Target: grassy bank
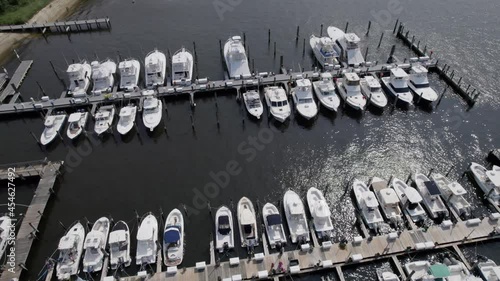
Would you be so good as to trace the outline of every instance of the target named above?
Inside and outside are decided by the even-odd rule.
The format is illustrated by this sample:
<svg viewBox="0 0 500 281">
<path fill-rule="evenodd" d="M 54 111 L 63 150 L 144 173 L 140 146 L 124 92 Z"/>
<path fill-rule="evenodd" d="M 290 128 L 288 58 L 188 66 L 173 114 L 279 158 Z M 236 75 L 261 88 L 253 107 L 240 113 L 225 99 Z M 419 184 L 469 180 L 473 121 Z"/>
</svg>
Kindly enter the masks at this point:
<svg viewBox="0 0 500 281">
<path fill-rule="evenodd" d="M 22 24 L 26 22 L 34 15 L 49 3 L 53 0 L 0 0 L 0 25 Z"/>
</svg>

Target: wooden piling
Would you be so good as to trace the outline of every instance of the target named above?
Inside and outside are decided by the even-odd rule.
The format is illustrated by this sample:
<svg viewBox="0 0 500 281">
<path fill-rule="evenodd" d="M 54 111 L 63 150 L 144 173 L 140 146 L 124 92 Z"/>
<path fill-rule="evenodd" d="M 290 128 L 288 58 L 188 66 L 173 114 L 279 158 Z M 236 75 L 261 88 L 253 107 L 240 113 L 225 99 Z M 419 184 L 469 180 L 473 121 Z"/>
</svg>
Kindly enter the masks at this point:
<svg viewBox="0 0 500 281">
<path fill-rule="evenodd" d="M 371 25 L 371 21 L 369 21 L 367 31 L 366 36 L 368 36 L 370 31 Z"/>
<path fill-rule="evenodd" d="M 381 36 L 379 40 L 379 42 L 377 48 L 380 48 L 381 44 L 382 41 L 384 36 L 384 31 L 383 33 L 382 31 Z"/>
</svg>

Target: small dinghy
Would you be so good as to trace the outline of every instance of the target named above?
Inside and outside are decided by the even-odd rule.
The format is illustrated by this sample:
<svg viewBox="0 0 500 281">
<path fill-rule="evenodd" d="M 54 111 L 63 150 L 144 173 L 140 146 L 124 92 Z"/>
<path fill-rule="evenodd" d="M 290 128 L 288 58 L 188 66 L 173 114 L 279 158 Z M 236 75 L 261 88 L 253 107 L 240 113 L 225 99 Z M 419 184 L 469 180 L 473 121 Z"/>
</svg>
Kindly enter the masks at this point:
<svg viewBox="0 0 500 281">
<path fill-rule="evenodd" d="M 83 272 L 93 273 L 101 270 L 103 265 L 103 259 L 105 254 L 105 250 L 107 243 L 108 236 L 110 228 L 110 224 L 109 219 L 105 217 L 100 217 L 94 224 L 91 231 L 86 236 L 84 245 L 85 253 L 83 260 Z"/>
<path fill-rule="evenodd" d="M 241 242 L 241 246 L 244 247 L 251 248 L 259 245 L 258 232 L 256 221 L 256 214 L 252 202 L 246 197 L 242 197 L 238 203 L 238 207 L 237 211 Z"/>
<path fill-rule="evenodd" d="M 216 229 L 216 249 L 221 253 L 226 250 L 234 248 L 234 241 L 233 220 L 232 213 L 229 208 L 225 206 L 221 206 L 216 213 L 216 221 L 215 225 Z"/>
<path fill-rule="evenodd" d="M 243 99 L 245 104 L 246 110 L 247 108 L 248 113 L 255 117 L 255 118 L 260 119 L 261 116 L 263 112 L 263 107 L 262 102 L 260 98 L 260 96 L 258 92 L 254 90 L 251 90 L 244 93 L 243 94 Z"/>
<path fill-rule="evenodd" d="M 134 126 L 136 117 L 137 107 L 138 106 L 133 105 L 129 105 L 124 107 L 120 110 L 119 117 L 119 121 L 117 125 L 117 131 L 122 135 L 124 135 L 128 133 Z"/>
<path fill-rule="evenodd" d="M 436 184 L 440 190 L 442 194 L 443 198 L 447 203 L 451 205 L 452 209 L 460 216 L 468 217 L 471 213 L 471 204 L 463 197 L 467 192 L 457 181 L 453 182 L 449 181 L 446 177 L 438 173 L 432 173 L 431 178 Z"/>
<path fill-rule="evenodd" d="M 379 209 L 379 204 L 373 192 L 369 190 L 365 183 L 356 179 L 355 179 L 352 185 L 354 193 L 358 208 L 361 212 L 362 217 L 369 229 L 378 230 L 380 226 L 384 221 Z"/>
<path fill-rule="evenodd" d="M 163 244 L 164 264 L 167 266 L 176 266 L 182 263 L 184 252 L 184 222 L 182 213 L 177 209 L 173 209 L 169 214 L 166 220 L 165 225 L 163 236 Z"/>
<path fill-rule="evenodd" d="M 157 252 L 158 228 L 158 223 L 156 217 L 150 213 L 145 217 L 143 218 L 140 224 L 137 234 L 137 240 L 136 263 L 137 265 L 152 264 L 156 263 Z"/>
<path fill-rule="evenodd" d="M 485 197 L 491 199 L 496 206 L 500 206 L 500 167 L 495 165 L 494 164 L 492 170 L 488 170 L 483 166 L 474 162 L 472 162 L 469 168 L 476 182 L 484 193 Z"/>
<path fill-rule="evenodd" d="M 74 139 L 80 135 L 85 129 L 86 124 L 88 119 L 89 113 L 87 112 L 81 111 L 83 112 L 77 112 L 70 114 L 68 120 L 67 137 L 70 139 Z"/>
<path fill-rule="evenodd" d="M 269 243 L 269 246 L 273 249 L 277 247 L 280 248 L 286 243 L 286 236 L 284 231 L 284 227 L 282 221 L 281 216 L 276 206 L 270 203 L 266 203 L 263 208 L 262 211 L 265 226 Z"/>
<path fill-rule="evenodd" d="M 283 203 L 286 217 L 290 233 L 291 243 L 297 243 L 304 244 L 309 242 L 310 238 L 308 224 L 303 203 L 300 197 L 294 191 L 288 190 L 284 196 Z"/>
<path fill-rule="evenodd" d="M 426 213 L 421 204 L 423 200 L 421 196 L 417 190 L 409 186 L 405 182 L 395 177 L 392 181 L 391 186 L 394 188 L 403 208 L 410 217 L 415 222 L 423 221 L 427 218 Z"/>
<path fill-rule="evenodd" d="M 317 235 L 320 240 L 328 240 L 333 237 L 333 226 L 331 218 L 331 212 L 329 207 L 322 192 L 315 187 L 311 187 L 307 193 L 307 201 L 311 215 L 313 219 L 313 224 Z"/>
<path fill-rule="evenodd" d="M 62 127 L 66 119 L 67 114 L 63 113 L 57 113 L 53 115 L 46 116 L 44 123 L 45 128 L 40 138 L 40 143 L 43 145 L 47 145 L 55 139 Z"/>
<path fill-rule="evenodd" d="M 83 226 L 80 222 L 76 222 L 76 223 L 72 225 L 64 236 L 60 240 L 58 246 L 59 256 L 57 260 L 56 272 L 58 280 L 68 280 L 79 272 L 80 261 L 83 250 L 85 235 L 85 230 Z"/>
<path fill-rule="evenodd" d="M 415 173 L 414 180 L 415 184 L 423 199 L 423 203 L 433 219 L 440 218 L 445 218 L 449 216 L 449 212 L 441 198 L 441 192 L 434 181 L 429 180 L 424 174 L 419 173 Z"/>
<path fill-rule="evenodd" d="M 130 251 L 130 233 L 128 225 L 123 221 L 118 221 L 113 227 L 111 232 L 109 236 L 110 256 L 110 260 L 111 268 L 114 270 L 121 266 L 126 267 L 130 266 L 131 262 Z"/>
</svg>

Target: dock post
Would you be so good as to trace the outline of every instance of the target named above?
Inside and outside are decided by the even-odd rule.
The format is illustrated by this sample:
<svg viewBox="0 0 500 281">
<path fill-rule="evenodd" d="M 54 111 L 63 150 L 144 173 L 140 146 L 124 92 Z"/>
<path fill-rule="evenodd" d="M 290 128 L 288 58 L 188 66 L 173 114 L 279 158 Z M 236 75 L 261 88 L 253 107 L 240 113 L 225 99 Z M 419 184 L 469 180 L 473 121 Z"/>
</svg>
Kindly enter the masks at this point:
<svg viewBox="0 0 500 281">
<path fill-rule="evenodd" d="M 437 105 L 439 105 L 447 90 L 447 88 L 445 88 L 442 93 L 437 103 Z"/>
<path fill-rule="evenodd" d="M 323 24 L 321 24 L 320 31 L 320 37 L 322 37 L 323 29 Z"/>
<path fill-rule="evenodd" d="M 46 94 L 42 87 L 38 81 L 36 81 L 36 83 L 44 96 L 46 95 Z"/>
<path fill-rule="evenodd" d="M 420 39 L 417 43 L 417 49 L 419 49 Z"/>
<path fill-rule="evenodd" d="M 397 28 L 399 21 L 399 17 L 396 21 L 393 31 L 393 35 L 396 31 L 396 27 Z"/>
<path fill-rule="evenodd" d="M 243 36 L 243 45 L 246 49 L 246 34 L 244 31 Z"/>
<path fill-rule="evenodd" d="M 268 29 L 268 47 L 270 45 L 271 33 L 271 29 Z"/>
<path fill-rule="evenodd" d="M 13 50 L 13 51 L 19 61 L 21 62 L 21 61 L 20 57 L 16 49 Z"/>
<path fill-rule="evenodd" d="M 223 52 L 222 46 L 222 43 L 220 39 L 219 40 L 219 46 L 221 57 Z"/>
<path fill-rule="evenodd" d="M 194 59 L 196 63 L 197 61 L 197 57 L 196 44 L 194 40 L 193 42 L 193 50 L 195 58 L 196 59 Z"/>
<path fill-rule="evenodd" d="M 366 36 L 368 36 L 370 31 L 371 25 L 371 19 L 368 24 L 368 26 Z"/>
<path fill-rule="evenodd" d="M 427 48 L 426 44 L 424 47 L 423 54 L 426 55 Z"/>
<path fill-rule="evenodd" d="M 459 87 L 462 80 L 462 77 L 460 77 L 457 83 L 457 84 Z"/>
<path fill-rule="evenodd" d="M 281 55 L 280 58 L 280 69 L 283 68 L 283 55 Z"/>
<path fill-rule="evenodd" d="M 32 228 L 33 228 L 33 230 L 37 233 L 39 233 L 39 231 L 36 227 L 35 228 L 31 222 L 27 224 Z"/>
<path fill-rule="evenodd" d="M 368 59 L 368 55 L 369 47 L 367 46 L 365 53 L 365 54 L 364 58 L 366 62 Z"/>
<path fill-rule="evenodd" d="M 393 45 L 391 48 L 390 55 L 389 53 L 388 63 L 392 63 L 393 59 L 393 56 L 395 51 L 396 45 Z"/>
<path fill-rule="evenodd" d="M 274 43 L 274 51 L 273 54 L 274 52 L 274 57 L 276 57 L 276 40 Z"/>
<path fill-rule="evenodd" d="M 305 40 L 306 40 L 304 37 L 303 42 L 303 50 L 302 54 L 304 57 L 305 53 Z"/>
<path fill-rule="evenodd" d="M 346 22 L 346 24 L 345 28 L 344 33 L 347 33 L 349 22 Z"/>
<path fill-rule="evenodd" d="M 415 35 L 413 35 L 412 38 L 410 48 L 413 49 L 415 37 Z"/>
<path fill-rule="evenodd" d="M 467 94 L 471 85 L 469 84 L 466 90 L 466 92 Z"/>
<path fill-rule="evenodd" d="M 405 38 L 408 38 L 409 32 L 409 30 L 408 30 L 405 35 Z"/>
<path fill-rule="evenodd" d="M 434 168 L 431 168 L 427 176 L 428 178 L 431 177 L 432 172 L 433 174 Z"/>
<path fill-rule="evenodd" d="M 447 177 L 448 177 L 450 173 L 451 173 L 455 166 L 456 165 L 452 165 L 445 175 Z"/>
<path fill-rule="evenodd" d="M 195 127 L 193 115 L 191 114 L 190 116 L 192 129 L 195 130 Z"/>
<path fill-rule="evenodd" d="M 296 43 L 298 41 L 299 37 L 299 32 L 300 26 L 297 26 L 296 35 Z"/>
<path fill-rule="evenodd" d="M 384 32 L 382 32 L 381 35 L 377 48 L 380 48 L 380 46 L 384 36 Z"/>
</svg>

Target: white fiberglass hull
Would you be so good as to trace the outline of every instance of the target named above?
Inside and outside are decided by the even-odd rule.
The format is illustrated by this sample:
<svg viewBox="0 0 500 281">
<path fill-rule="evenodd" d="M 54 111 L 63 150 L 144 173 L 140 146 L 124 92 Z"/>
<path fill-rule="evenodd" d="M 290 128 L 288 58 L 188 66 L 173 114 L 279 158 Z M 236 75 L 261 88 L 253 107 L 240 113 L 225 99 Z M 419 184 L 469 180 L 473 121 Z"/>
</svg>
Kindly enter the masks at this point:
<svg viewBox="0 0 500 281">
<path fill-rule="evenodd" d="M 167 240 L 169 238 L 164 237 L 163 242 L 163 248 L 164 264 L 167 266 L 176 266 L 182 263 L 183 259 L 184 251 L 184 221 L 182 213 L 177 209 L 173 209 L 169 214 L 165 222 L 164 235 L 167 236 L 169 231 L 177 231 L 178 235 L 178 240 L 175 242 L 171 242 Z"/>
<path fill-rule="evenodd" d="M 413 222 L 417 222 L 422 221 L 426 219 L 426 213 L 421 205 L 422 199 L 419 193 L 414 189 L 398 178 L 394 178 L 391 184 L 400 200 L 405 212 L 409 215 Z M 418 197 L 418 199 L 414 201 L 415 206 L 410 206 L 410 200 L 409 200 L 412 195 L 417 195 L 412 197 Z M 420 200 L 420 202 L 416 201 Z"/>
<path fill-rule="evenodd" d="M 165 81 L 166 65 L 166 58 L 165 54 L 157 50 L 154 50 L 147 55 L 145 59 L 145 83 L 147 88 L 149 89 L 164 85 Z"/>
<path fill-rule="evenodd" d="M 320 90 L 319 85 L 323 81 L 318 81 L 311 83 L 313 84 L 313 88 L 316 95 L 322 106 L 323 106 L 329 110 L 336 112 L 337 112 L 338 108 L 340 104 L 340 100 L 337 94 L 335 93 L 328 95 L 323 95 L 323 92 Z M 332 84 L 333 86 L 333 82 L 329 82 Z"/>
<path fill-rule="evenodd" d="M 316 188 L 313 187 L 308 190 L 307 195 L 307 202 L 311 215 L 313 219 L 313 225 L 317 235 L 319 239 L 325 238 L 329 238 L 333 237 L 333 225 L 332 223 L 330 209 L 322 192 Z"/>
<path fill-rule="evenodd" d="M 321 67 L 325 68 L 326 64 L 332 67 L 338 63 L 337 59 L 333 56 L 326 56 L 323 54 L 321 52 L 318 48 L 318 42 L 320 38 L 313 35 L 312 35 L 309 42 L 315 56 L 316 60 L 320 63 Z"/>
<path fill-rule="evenodd" d="M 459 185 L 455 182 L 450 182 L 446 177 L 438 173 L 433 173 L 430 178 L 435 181 L 436 185 L 438 186 L 442 193 L 442 195 L 445 200 L 459 216 L 469 216 L 471 212 L 471 206 L 462 195 L 453 195 L 450 189 L 449 185 Z"/>
<path fill-rule="evenodd" d="M 356 201 L 359 209 L 360 209 L 362 217 L 369 229 L 377 230 L 384 221 L 381 212 L 380 213 L 378 202 L 373 192 L 369 190 L 365 183 L 355 179 L 352 186 Z"/>
<path fill-rule="evenodd" d="M 158 102 L 158 108 L 153 112 L 147 112 L 143 108 L 143 122 L 146 128 L 147 128 L 151 131 L 153 131 L 159 124 L 161 120 L 162 116 L 162 102 Z"/>
<path fill-rule="evenodd" d="M 240 230 L 241 246 L 245 247 L 259 246 L 259 238 L 257 226 L 256 221 L 256 213 L 252 203 L 248 198 L 243 197 L 239 200 L 237 209 L 239 232 Z"/>
<path fill-rule="evenodd" d="M 433 219 L 441 217 L 448 217 L 449 213 L 440 196 L 435 196 L 431 197 L 430 193 L 424 183 L 431 181 L 425 175 L 420 173 L 416 173 L 414 178 L 415 184 L 418 190 L 423 198 L 423 203 Z"/>
<path fill-rule="evenodd" d="M 158 228 L 158 223 L 156 218 L 153 214 L 148 214 L 141 222 L 140 226 L 137 232 L 137 239 L 138 241 L 136 253 L 136 265 L 148 264 L 152 264 L 156 263 L 157 252 Z"/>
<path fill-rule="evenodd" d="M 280 220 L 280 223 L 274 222 L 270 223 L 269 221 L 273 216 L 277 216 L 281 219 L 280 214 L 276 206 L 270 203 L 266 203 L 262 210 L 263 218 L 268 240 L 269 241 L 269 245 L 273 250 L 277 245 L 281 245 L 286 244 L 286 236 L 284 231 L 284 227 Z"/>
<path fill-rule="evenodd" d="M 69 280 L 72 276 L 77 274 L 79 270 L 80 260 L 83 252 L 83 248 L 85 236 L 85 229 L 81 223 L 78 222 L 72 226 L 65 235 L 65 237 L 72 236 L 76 236 L 77 242 L 76 251 L 71 257 L 67 256 L 62 257 L 60 254 L 56 268 L 56 273 L 58 280 Z"/>
<path fill-rule="evenodd" d="M 352 93 L 348 92 L 347 91 L 344 86 L 342 81 L 339 79 L 336 81 L 336 85 L 340 95 L 344 101 L 345 102 L 351 107 L 354 109 L 361 111 L 365 109 L 366 105 L 366 98 L 362 95 L 361 91 Z"/>
<path fill-rule="evenodd" d="M 480 188 L 483 192 L 486 198 L 488 198 L 494 202 L 498 207 L 500 204 L 500 186 L 496 186 L 491 182 L 486 179 L 488 179 L 486 173 L 488 170 L 481 165 L 474 162 L 472 162 L 469 168 L 472 173 L 473 177 Z M 500 172 L 500 168 L 497 166 L 493 166 L 492 172 L 499 174 Z"/>
<path fill-rule="evenodd" d="M 392 97 L 398 101 L 402 102 L 408 106 L 413 104 L 413 96 L 410 90 L 409 90 L 405 92 L 397 93 L 392 87 L 390 81 L 390 77 L 384 77 L 380 79 L 382 83 L 381 83 L 387 94 L 391 95 Z"/>
<path fill-rule="evenodd" d="M 43 132 L 40 138 L 40 143 L 43 145 L 47 145 L 52 142 L 59 133 L 66 119 L 66 114 L 63 114 L 59 115 L 48 116 L 45 118 L 52 118 L 54 119 L 53 124 L 51 127 L 46 127 Z"/>
<path fill-rule="evenodd" d="M 111 269 L 116 270 L 120 266 L 126 267 L 130 266 L 131 262 L 130 251 L 130 233 L 128 225 L 123 221 L 118 221 L 113 227 L 112 232 L 111 230 L 109 241 L 111 245 L 112 238 L 115 234 L 119 236 L 119 234 L 124 233 L 125 235 L 125 242 L 126 246 L 121 245 L 117 245 L 116 252 L 110 244 L 110 261 Z"/>
<path fill-rule="evenodd" d="M 241 40 L 235 40 L 233 37 L 228 39 L 224 46 L 224 56 L 228 72 L 230 78 L 234 78 L 238 79 L 242 77 L 243 78 L 251 76 L 251 73 L 249 67 L 248 61 L 243 44 L 242 44 Z M 237 56 L 234 55 L 237 54 Z"/>
<path fill-rule="evenodd" d="M 260 119 L 261 116 L 263 112 L 263 106 L 259 96 L 257 92 L 252 92 L 248 93 L 243 93 L 243 97 L 246 109 L 249 114 L 258 119 Z M 259 101 L 254 101 L 253 98 L 259 99 L 257 100 Z"/>
<path fill-rule="evenodd" d="M 110 114 L 108 118 L 104 120 L 96 120 L 95 124 L 94 125 L 94 130 L 97 135 L 100 135 L 108 131 L 112 125 L 113 123 L 115 113 L 115 109 L 114 108 L 108 111 L 110 111 Z"/>
<path fill-rule="evenodd" d="M 194 63 L 193 56 L 189 51 L 184 48 L 176 52 L 172 58 L 172 68 L 174 71 L 172 71 L 172 84 L 174 85 L 178 85 L 187 86 L 191 84 L 193 71 L 193 67 Z M 175 73 L 175 68 L 174 66 L 175 62 L 183 62 L 186 66 L 187 64 L 187 69 L 186 74 L 177 74 Z"/>
<path fill-rule="evenodd" d="M 127 61 L 132 65 L 133 70 L 135 71 L 133 75 L 128 74 L 124 75 L 121 71 L 123 69 L 120 69 L 121 76 L 120 79 L 120 89 L 130 92 L 130 91 L 134 91 L 138 86 L 139 77 L 140 73 L 141 66 L 139 61 L 135 59 Z"/>
<path fill-rule="evenodd" d="M 120 118 L 117 125 L 117 130 L 121 135 L 125 135 L 131 131 L 131 130 L 134 126 L 136 117 L 137 107 L 138 106 L 127 106 L 129 107 L 131 111 L 130 116 L 120 116 Z"/>
<path fill-rule="evenodd" d="M 365 78 L 361 78 L 360 81 L 361 91 L 362 93 L 369 102 L 371 104 L 378 108 L 383 108 L 387 106 L 388 102 L 388 100 L 385 94 L 380 90 L 381 91 L 372 92 L 367 84 Z"/>
<path fill-rule="evenodd" d="M 110 223 L 109 219 L 105 217 L 100 217 L 94 224 L 91 231 L 87 234 L 86 239 L 88 241 L 90 237 L 94 238 L 96 233 L 102 235 L 102 239 L 98 248 L 98 252 L 96 255 L 96 249 L 85 249 L 85 254 L 83 260 L 83 271 L 91 273 L 98 272 L 102 270 L 104 254 L 106 247 L 110 229 Z"/>
<path fill-rule="evenodd" d="M 80 114 L 82 115 L 81 116 L 80 120 L 74 122 L 77 123 L 78 124 L 72 124 L 73 122 L 69 123 L 68 126 L 67 131 L 66 133 L 68 138 L 73 140 L 74 139 L 78 137 L 83 131 L 85 129 L 89 114 L 88 112 L 84 112 Z M 78 127 L 75 129 L 74 125 Z M 70 117 L 71 119 L 71 114 Z"/>
<path fill-rule="evenodd" d="M 300 198 L 294 191 L 288 190 L 284 196 L 283 203 L 286 217 L 290 233 L 290 238 L 292 243 L 305 242 L 309 242 L 310 238 L 308 225 L 303 203 Z M 298 213 L 292 214 L 292 209 L 295 208 L 302 210 Z"/>
<path fill-rule="evenodd" d="M 216 222 L 215 226 L 216 228 L 216 248 L 221 254 L 226 248 L 230 249 L 234 248 L 234 233 L 233 218 L 232 213 L 229 208 L 225 206 L 221 206 L 217 211 L 215 216 Z M 228 228 L 224 228 L 224 230 L 219 229 L 222 227 L 219 222 L 220 218 L 225 216 L 227 219 L 227 224 Z"/>
<path fill-rule="evenodd" d="M 419 88 L 416 87 L 410 82 L 409 81 L 408 86 L 413 93 L 416 97 L 417 102 L 424 101 L 430 103 L 434 102 L 438 99 L 438 95 L 431 87 Z"/>
</svg>

